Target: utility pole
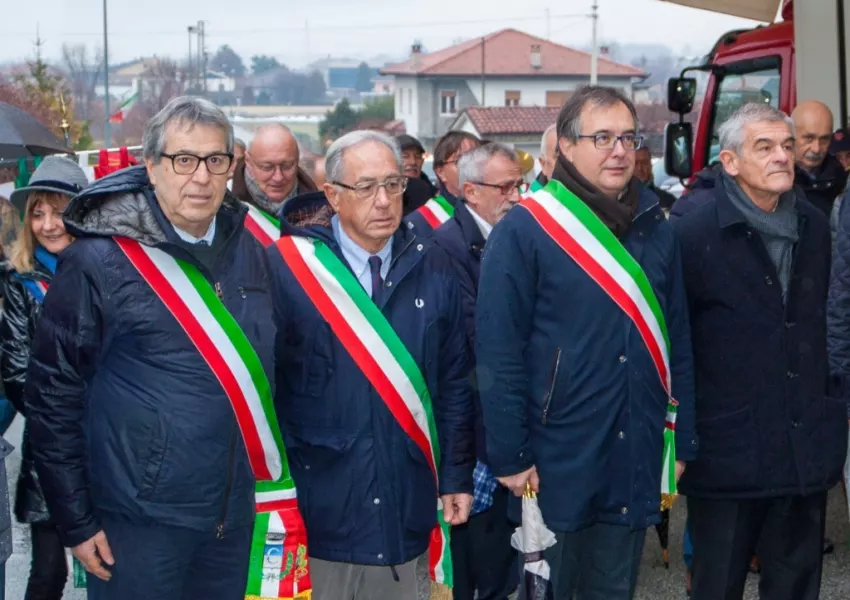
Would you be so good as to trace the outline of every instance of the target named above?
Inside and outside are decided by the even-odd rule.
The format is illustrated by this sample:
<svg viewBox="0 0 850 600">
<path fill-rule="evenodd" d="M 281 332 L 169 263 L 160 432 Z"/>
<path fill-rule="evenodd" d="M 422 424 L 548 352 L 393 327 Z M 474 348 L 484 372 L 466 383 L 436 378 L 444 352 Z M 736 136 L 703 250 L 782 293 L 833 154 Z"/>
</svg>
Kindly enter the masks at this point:
<svg viewBox="0 0 850 600">
<path fill-rule="evenodd" d="M 193 86 L 194 78 L 194 72 L 192 56 L 192 36 L 195 31 L 195 27 L 191 26 L 187 26 L 188 40 L 188 55 L 187 72 L 189 84 L 189 89 L 191 90 Z"/>
<path fill-rule="evenodd" d="M 111 124 L 110 120 L 111 114 L 110 103 L 109 80 L 109 64 L 108 39 L 107 0 L 103 0 L 103 43 L 104 49 L 103 53 L 104 61 L 104 105 L 105 113 L 104 136 L 104 143 L 107 150 L 111 145 Z"/>
<path fill-rule="evenodd" d="M 200 39 L 199 52 L 200 72 L 202 79 L 203 85 L 202 89 L 205 96 L 207 92 L 207 51 L 205 41 L 205 22 L 200 20 L 198 24 L 199 30 L 199 35 Z"/>
<path fill-rule="evenodd" d="M 592 45 L 591 68 L 590 81 L 591 85 L 596 85 L 598 78 L 598 57 L 599 53 L 598 40 L 598 5 L 597 0 L 593 0 L 591 17 L 592 21 Z"/>
</svg>

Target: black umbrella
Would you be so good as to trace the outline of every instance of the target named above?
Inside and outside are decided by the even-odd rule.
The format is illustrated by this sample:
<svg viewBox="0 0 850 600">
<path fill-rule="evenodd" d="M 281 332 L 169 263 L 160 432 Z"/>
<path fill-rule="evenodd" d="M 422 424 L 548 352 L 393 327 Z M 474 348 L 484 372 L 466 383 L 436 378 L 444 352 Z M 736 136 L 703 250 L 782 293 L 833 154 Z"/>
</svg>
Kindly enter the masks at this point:
<svg viewBox="0 0 850 600">
<path fill-rule="evenodd" d="M 48 128 L 24 111 L 7 103 L 0 102 L 0 159 L 14 159 L 60 153 L 69 153 L 73 151 L 59 141 Z"/>
</svg>

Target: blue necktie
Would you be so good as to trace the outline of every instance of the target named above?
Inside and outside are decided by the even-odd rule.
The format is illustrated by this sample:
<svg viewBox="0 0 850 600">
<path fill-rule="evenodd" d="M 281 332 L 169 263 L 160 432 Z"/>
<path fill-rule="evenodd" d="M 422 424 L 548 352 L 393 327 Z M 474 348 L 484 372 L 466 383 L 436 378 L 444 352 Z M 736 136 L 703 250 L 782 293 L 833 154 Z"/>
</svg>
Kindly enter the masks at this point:
<svg viewBox="0 0 850 600">
<path fill-rule="evenodd" d="M 379 290 L 383 284 L 383 280 L 381 274 L 382 259 L 378 256 L 371 256 L 368 260 L 371 275 L 372 291 L 371 297 L 375 298 Z"/>
</svg>

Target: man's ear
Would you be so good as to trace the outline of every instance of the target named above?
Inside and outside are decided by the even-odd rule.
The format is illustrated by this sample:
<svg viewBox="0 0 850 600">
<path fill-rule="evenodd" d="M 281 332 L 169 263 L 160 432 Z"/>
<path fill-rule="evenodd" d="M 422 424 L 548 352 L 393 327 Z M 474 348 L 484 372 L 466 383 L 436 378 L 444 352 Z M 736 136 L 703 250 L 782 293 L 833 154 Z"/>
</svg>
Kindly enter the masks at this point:
<svg viewBox="0 0 850 600">
<path fill-rule="evenodd" d="M 469 182 L 464 182 L 462 189 L 462 194 L 465 201 L 473 206 L 477 206 L 477 186 Z"/>
<path fill-rule="evenodd" d="M 726 173 L 733 177 L 737 176 L 740 172 L 738 163 L 739 159 L 736 153 L 731 150 L 725 149 L 720 152 L 718 157 Z"/>
<path fill-rule="evenodd" d="M 152 159 L 146 158 L 144 161 L 146 168 L 149 180 L 152 186 L 156 187 L 156 183 L 155 168 L 156 164 Z"/>
<path fill-rule="evenodd" d="M 341 197 L 339 193 L 339 187 L 331 183 L 326 182 L 323 186 L 323 190 L 330 205 L 336 214 L 339 212 L 339 205 L 341 201 Z"/>
<path fill-rule="evenodd" d="M 573 141 L 572 141 L 567 138 L 563 137 L 558 139 L 556 150 L 556 160 L 559 155 L 564 157 L 568 160 L 572 161 L 572 152 L 576 145 Z"/>
</svg>

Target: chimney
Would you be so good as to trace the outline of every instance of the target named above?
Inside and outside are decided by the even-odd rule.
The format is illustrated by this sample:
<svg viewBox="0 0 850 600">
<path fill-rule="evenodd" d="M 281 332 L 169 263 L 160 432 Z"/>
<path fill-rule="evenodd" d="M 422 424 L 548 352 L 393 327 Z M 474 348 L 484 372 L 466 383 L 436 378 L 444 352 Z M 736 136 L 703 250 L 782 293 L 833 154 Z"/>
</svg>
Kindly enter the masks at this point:
<svg viewBox="0 0 850 600">
<path fill-rule="evenodd" d="M 530 56 L 531 64 L 532 68 L 536 69 L 540 69 L 542 65 L 541 48 L 540 44 L 531 45 L 531 52 Z"/>
<path fill-rule="evenodd" d="M 416 42 L 412 44 L 411 51 L 412 66 L 414 70 L 418 70 L 420 66 L 421 50 L 422 46 L 420 42 Z"/>
</svg>

